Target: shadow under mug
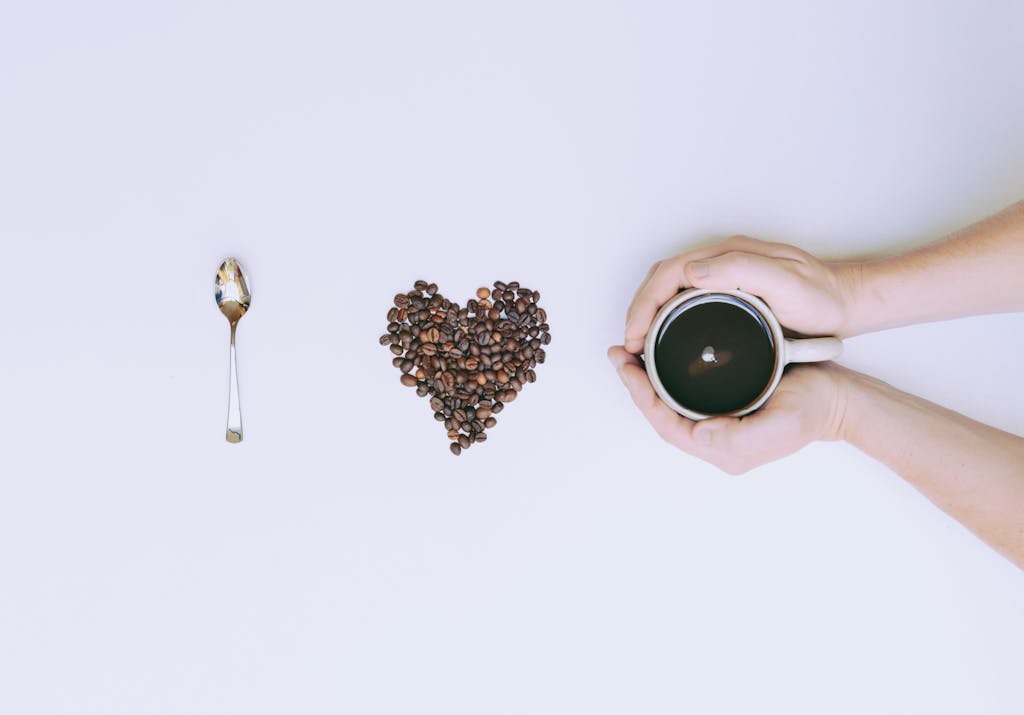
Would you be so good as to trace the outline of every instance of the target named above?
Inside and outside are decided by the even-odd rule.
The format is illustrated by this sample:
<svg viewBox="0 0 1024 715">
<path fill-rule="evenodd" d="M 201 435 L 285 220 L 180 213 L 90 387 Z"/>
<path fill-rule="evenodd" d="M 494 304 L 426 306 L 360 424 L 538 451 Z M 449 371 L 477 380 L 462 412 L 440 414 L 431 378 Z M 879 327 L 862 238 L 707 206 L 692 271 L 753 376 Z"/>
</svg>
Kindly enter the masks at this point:
<svg viewBox="0 0 1024 715">
<path fill-rule="evenodd" d="M 832 360 L 841 354 L 843 346 L 841 339 L 833 337 L 824 337 L 793 339 L 785 337 L 782 327 L 773 312 L 760 298 L 740 290 L 689 289 L 679 293 L 659 310 L 648 330 L 644 348 L 644 358 L 649 378 L 659 398 L 676 412 L 692 420 L 700 420 L 715 416 L 743 416 L 760 408 L 774 392 L 782 377 L 784 369 L 789 363 L 802 363 Z M 769 381 L 759 395 L 747 405 L 729 412 L 710 414 L 698 411 L 681 404 L 669 393 L 658 373 L 655 356 L 656 348 L 666 322 L 670 316 L 677 317 L 680 311 L 708 303 L 722 303 L 734 305 L 757 317 L 769 335 L 774 354 L 774 364 Z"/>
</svg>

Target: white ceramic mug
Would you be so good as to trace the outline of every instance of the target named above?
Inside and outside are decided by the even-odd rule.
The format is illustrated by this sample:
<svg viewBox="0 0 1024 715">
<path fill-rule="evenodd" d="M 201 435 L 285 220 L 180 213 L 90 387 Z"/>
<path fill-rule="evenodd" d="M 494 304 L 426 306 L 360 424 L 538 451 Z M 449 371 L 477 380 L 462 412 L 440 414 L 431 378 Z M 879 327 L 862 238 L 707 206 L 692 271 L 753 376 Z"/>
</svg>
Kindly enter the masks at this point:
<svg viewBox="0 0 1024 715">
<path fill-rule="evenodd" d="M 838 357 L 842 351 L 842 341 L 834 337 L 825 337 L 794 339 L 785 337 L 779 321 L 764 301 L 754 295 L 738 290 L 689 289 L 679 293 L 659 310 L 648 331 L 645 343 L 644 356 L 647 373 L 658 396 L 676 412 L 690 419 L 699 420 L 712 416 L 689 408 L 681 404 L 669 394 L 658 374 L 655 361 L 655 348 L 665 321 L 680 307 L 684 309 L 713 302 L 725 303 L 737 306 L 761 318 L 770 335 L 774 353 L 774 365 L 770 381 L 758 397 L 747 406 L 725 414 L 736 417 L 748 414 L 758 409 L 766 402 L 776 389 L 787 364 L 826 361 Z"/>
</svg>

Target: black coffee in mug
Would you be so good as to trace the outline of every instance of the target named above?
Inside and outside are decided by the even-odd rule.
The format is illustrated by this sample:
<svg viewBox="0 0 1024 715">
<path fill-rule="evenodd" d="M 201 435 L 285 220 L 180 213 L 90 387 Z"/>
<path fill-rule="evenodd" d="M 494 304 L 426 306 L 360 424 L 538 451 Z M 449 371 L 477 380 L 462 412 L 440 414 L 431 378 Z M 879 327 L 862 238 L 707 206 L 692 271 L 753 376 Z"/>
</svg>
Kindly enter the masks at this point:
<svg viewBox="0 0 1024 715">
<path fill-rule="evenodd" d="M 739 298 L 730 298 L 726 300 L 704 298 L 680 305 L 667 316 L 658 333 L 655 345 L 655 369 L 666 391 L 680 404 L 692 410 L 710 415 L 725 414 L 740 410 L 755 402 L 771 383 L 775 369 L 776 349 L 771 328 L 755 308 Z"/>
</svg>

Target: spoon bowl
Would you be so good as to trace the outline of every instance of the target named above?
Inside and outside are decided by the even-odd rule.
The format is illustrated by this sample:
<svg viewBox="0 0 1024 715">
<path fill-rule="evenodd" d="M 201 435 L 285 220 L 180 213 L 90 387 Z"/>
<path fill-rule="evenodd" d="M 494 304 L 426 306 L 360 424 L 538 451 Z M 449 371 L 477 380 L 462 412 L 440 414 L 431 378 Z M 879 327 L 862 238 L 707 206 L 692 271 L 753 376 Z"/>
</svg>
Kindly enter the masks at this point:
<svg viewBox="0 0 1024 715">
<path fill-rule="evenodd" d="M 232 325 L 236 324 L 249 308 L 251 303 L 251 297 L 246 278 L 236 258 L 227 258 L 218 269 L 215 278 L 215 299 L 220 310 L 227 318 Z"/>
</svg>

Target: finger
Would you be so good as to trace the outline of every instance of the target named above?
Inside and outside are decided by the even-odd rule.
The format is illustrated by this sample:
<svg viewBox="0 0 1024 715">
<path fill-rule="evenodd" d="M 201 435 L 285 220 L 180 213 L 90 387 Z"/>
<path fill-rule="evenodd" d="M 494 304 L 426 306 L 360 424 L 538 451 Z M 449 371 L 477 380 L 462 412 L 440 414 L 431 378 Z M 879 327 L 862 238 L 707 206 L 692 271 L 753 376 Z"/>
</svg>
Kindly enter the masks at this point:
<svg viewBox="0 0 1024 715">
<path fill-rule="evenodd" d="M 713 454 L 737 456 L 742 455 L 757 464 L 775 460 L 789 453 L 796 435 L 800 432 L 799 418 L 795 412 L 785 409 L 773 409 L 767 406 L 743 418 L 717 417 L 705 420 L 696 425 L 693 431 L 694 441 Z"/>
<path fill-rule="evenodd" d="M 627 313 L 627 322 L 625 330 L 625 350 L 637 354 L 642 350 L 648 327 L 661 306 L 671 298 L 682 288 L 687 286 L 684 270 L 687 260 L 685 255 L 660 262 L 634 298 Z"/>
<path fill-rule="evenodd" d="M 638 287 L 635 295 L 638 294 L 644 290 L 660 264 L 660 262 L 657 262 L 652 265 Z M 633 301 L 627 309 L 626 320 L 627 327 L 628 326 L 633 310 Z"/>
<path fill-rule="evenodd" d="M 716 256 L 688 262 L 684 268 L 684 272 L 687 282 L 695 287 L 716 290 L 731 290 L 738 289 L 767 298 L 780 297 L 793 288 L 795 275 L 793 269 L 795 263 L 789 259 L 773 257 L 739 251 L 733 251 Z"/>
<path fill-rule="evenodd" d="M 692 452 L 694 448 L 692 433 L 694 423 L 675 412 L 664 403 L 656 394 L 643 367 L 636 356 L 627 351 L 623 346 L 614 346 L 608 350 L 608 357 L 629 392 L 634 403 L 659 435 L 665 440 L 685 451 Z"/>
</svg>

